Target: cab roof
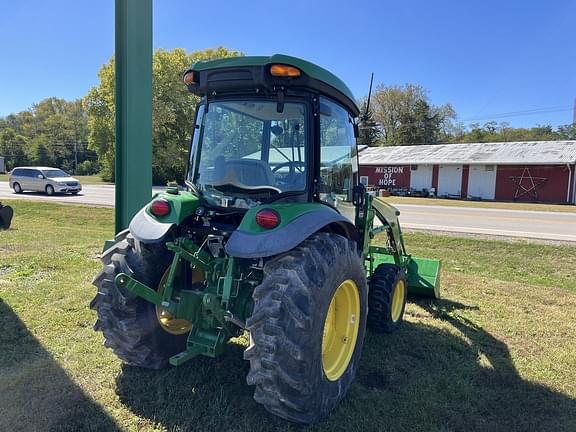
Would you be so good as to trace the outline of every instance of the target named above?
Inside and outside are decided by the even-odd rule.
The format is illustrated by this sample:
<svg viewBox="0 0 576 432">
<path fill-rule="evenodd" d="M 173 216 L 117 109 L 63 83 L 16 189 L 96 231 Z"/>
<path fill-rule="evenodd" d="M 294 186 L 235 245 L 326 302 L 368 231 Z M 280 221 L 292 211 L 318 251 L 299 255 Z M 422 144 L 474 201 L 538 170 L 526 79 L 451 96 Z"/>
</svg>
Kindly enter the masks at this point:
<svg viewBox="0 0 576 432">
<path fill-rule="evenodd" d="M 279 64 L 291 66 L 298 68 L 304 75 L 303 79 L 299 79 L 291 81 L 297 86 L 308 87 L 319 91 L 333 97 L 342 103 L 356 116 L 360 113 L 353 94 L 343 81 L 333 74 L 325 69 L 305 60 L 295 57 L 280 54 L 276 54 L 271 56 L 247 56 L 226 58 L 196 62 L 188 71 L 202 72 L 206 71 L 226 69 L 259 68 L 263 70 L 265 66 L 273 64 Z"/>
</svg>

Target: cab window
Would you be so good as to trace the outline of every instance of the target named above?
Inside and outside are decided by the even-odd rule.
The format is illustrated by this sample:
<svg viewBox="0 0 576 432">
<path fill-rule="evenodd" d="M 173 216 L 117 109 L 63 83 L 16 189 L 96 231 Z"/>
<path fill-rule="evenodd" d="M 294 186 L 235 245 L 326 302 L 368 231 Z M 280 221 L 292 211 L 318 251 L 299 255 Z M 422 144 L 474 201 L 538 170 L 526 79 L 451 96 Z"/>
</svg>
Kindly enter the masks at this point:
<svg viewBox="0 0 576 432">
<path fill-rule="evenodd" d="M 343 203 L 351 201 L 352 189 L 354 185 L 354 179 L 358 169 L 356 154 L 356 142 L 354 134 L 353 120 L 344 108 L 327 98 L 320 98 L 320 139 L 321 143 L 320 184 L 320 199 L 336 208 Z"/>
</svg>

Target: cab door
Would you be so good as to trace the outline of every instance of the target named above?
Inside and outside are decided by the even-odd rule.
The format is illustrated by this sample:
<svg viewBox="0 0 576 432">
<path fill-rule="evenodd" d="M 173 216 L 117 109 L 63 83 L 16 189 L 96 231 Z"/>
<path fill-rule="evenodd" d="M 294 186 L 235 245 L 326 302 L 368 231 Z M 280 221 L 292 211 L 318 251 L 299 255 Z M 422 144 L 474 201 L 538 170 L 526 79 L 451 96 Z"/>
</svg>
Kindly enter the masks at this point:
<svg viewBox="0 0 576 432">
<path fill-rule="evenodd" d="M 354 222 L 355 209 L 352 203 L 352 191 L 357 181 L 358 167 L 356 149 L 356 142 L 353 125 L 353 120 L 350 115 L 342 106 L 327 98 L 320 97 L 320 117 L 319 121 L 320 131 L 320 161 L 319 196 L 320 200 L 336 208 L 339 212 Z"/>
</svg>

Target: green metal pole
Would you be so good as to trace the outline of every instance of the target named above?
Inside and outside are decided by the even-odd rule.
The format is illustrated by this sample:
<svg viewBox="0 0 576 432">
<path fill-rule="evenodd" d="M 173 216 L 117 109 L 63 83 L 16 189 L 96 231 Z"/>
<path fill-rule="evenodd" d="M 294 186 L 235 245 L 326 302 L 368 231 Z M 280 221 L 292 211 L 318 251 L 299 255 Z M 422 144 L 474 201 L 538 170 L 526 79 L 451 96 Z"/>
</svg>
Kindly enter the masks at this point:
<svg viewBox="0 0 576 432">
<path fill-rule="evenodd" d="M 116 185 L 115 206 L 115 221 L 116 233 L 128 227 L 130 220 L 151 198 L 152 180 L 151 170 L 152 164 L 152 0 L 115 0 L 115 61 L 116 83 L 116 138 L 115 181 Z"/>
</svg>

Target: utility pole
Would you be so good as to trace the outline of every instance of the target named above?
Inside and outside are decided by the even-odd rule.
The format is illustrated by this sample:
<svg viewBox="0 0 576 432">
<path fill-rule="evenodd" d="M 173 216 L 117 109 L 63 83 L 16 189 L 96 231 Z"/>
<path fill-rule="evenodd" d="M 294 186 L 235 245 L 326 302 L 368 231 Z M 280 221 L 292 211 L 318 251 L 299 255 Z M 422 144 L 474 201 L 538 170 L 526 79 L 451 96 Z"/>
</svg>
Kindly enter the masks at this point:
<svg viewBox="0 0 576 432">
<path fill-rule="evenodd" d="M 115 202 L 116 234 L 126 228 L 134 215 L 151 199 L 152 187 L 152 9 L 152 0 L 115 0 L 115 32 L 116 114 Z"/>
<path fill-rule="evenodd" d="M 76 175 L 77 171 L 77 163 L 78 165 L 77 156 L 77 142 L 75 139 L 74 144 L 74 159 L 75 163 L 74 168 L 74 172 Z"/>
</svg>

